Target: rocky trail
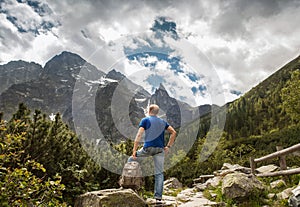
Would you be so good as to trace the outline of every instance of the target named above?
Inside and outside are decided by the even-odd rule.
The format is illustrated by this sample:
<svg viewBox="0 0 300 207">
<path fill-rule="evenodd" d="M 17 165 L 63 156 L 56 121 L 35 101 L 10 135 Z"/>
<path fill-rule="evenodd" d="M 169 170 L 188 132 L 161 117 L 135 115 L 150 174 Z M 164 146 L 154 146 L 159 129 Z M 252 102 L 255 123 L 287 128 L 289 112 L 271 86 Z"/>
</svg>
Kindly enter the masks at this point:
<svg viewBox="0 0 300 207">
<path fill-rule="evenodd" d="M 164 193 L 162 201 L 159 205 L 156 200 L 149 198 L 145 200 L 137 193 L 131 189 L 109 189 L 85 193 L 77 198 L 74 207 L 148 207 L 222 207 L 227 205 L 224 201 L 219 202 L 215 202 L 216 198 L 222 194 L 221 196 L 233 200 L 248 200 L 252 192 L 262 193 L 266 190 L 282 189 L 282 186 L 286 186 L 285 180 L 280 179 L 276 180 L 266 185 L 257 179 L 257 177 L 252 174 L 250 168 L 224 163 L 221 170 L 217 171 L 212 175 L 204 175 L 194 180 L 194 185 L 190 188 L 184 188 L 177 178 L 170 178 L 164 182 Z M 300 185 L 288 188 L 288 187 L 275 194 L 270 192 L 265 199 L 289 202 L 292 207 L 300 206 Z M 274 165 L 270 165 L 255 169 L 260 173 L 273 172 L 280 168 Z M 218 193 L 212 189 L 216 189 L 216 188 L 220 189 Z M 262 205 L 265 207 L 270 207 L 273 205 Z M 206 198 L 208 194 L 210 199 Z"/>
</svg>

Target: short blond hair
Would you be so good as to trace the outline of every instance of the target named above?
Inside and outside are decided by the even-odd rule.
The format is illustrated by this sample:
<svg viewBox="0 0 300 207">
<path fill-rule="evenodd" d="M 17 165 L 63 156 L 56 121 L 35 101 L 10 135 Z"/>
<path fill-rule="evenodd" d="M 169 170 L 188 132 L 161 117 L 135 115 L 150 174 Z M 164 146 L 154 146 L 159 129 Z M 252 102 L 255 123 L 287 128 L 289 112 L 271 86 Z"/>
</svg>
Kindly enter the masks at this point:
<svg viewBox="0 0 300 207">
<path fill-rule="evenodd" d="M 155 104 L 151 104 L 149 107 L 149 111 L 148 112 L 152 114 L 157 115 L 159 111 L 159 106 Z"/>
</svg>

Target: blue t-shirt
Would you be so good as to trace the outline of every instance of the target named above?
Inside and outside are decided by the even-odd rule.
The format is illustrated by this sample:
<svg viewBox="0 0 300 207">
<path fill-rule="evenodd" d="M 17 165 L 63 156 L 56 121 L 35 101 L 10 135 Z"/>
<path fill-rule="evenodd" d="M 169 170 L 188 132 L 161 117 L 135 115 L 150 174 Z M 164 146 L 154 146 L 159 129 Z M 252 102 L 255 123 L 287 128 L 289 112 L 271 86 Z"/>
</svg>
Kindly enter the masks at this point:
<svg viewBox="0 0 300 207">
<path fill-rule="evenodd" d="M 145 139 L 144 146 L 145 148 L 150 147 L 157 147 L 164 148 L 164 134 L 165 130 L 169 127 L 169 124 L 165 121 L 163 119 L 159 118 L 156 116 L 149 116 L 142 119 L 139 125 L 139 127 L 143 127 L 145 130 Z"/>
</svg>

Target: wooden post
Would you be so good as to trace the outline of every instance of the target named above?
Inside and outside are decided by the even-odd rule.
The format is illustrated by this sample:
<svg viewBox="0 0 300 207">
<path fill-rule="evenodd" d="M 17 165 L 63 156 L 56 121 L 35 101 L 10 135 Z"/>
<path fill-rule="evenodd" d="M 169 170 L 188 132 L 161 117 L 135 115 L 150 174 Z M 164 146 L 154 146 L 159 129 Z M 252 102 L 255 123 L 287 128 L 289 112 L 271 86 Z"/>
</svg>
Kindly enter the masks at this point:
<svg viewBox="0 0 300 207">
<path fill-rule="evenodd" d="M 251 172 L 254 176 L 255 172 L 256 164 L 253 157 L 250 157 L 250 162 Z"/>
<path fill-rule="evenodd" d="M 286 170 L 287 168 L 286 161 L 285 157 L 287 156 L 284 155 L 280 155 L 279 158 L 280 170 Z M 284 148 L 281 146 L 276 146 L 276 150 L 279 151 L 280 151 Z"/>
<path fill-rule="evenodd" d="M 279 158 L 280 171 L 282 171 L 287 170 L 286 159 L 285 160 L 286 156 L 287 155 L 280 155 Z M 286 183 L 287 182 L 289 181 L 289 177 L 287 175 L 283 175 L 283 179 Z M 283 150 L 283 147 L 281 146 L 276 146 L 276 150 L 279 151 Z"/>
</svg>

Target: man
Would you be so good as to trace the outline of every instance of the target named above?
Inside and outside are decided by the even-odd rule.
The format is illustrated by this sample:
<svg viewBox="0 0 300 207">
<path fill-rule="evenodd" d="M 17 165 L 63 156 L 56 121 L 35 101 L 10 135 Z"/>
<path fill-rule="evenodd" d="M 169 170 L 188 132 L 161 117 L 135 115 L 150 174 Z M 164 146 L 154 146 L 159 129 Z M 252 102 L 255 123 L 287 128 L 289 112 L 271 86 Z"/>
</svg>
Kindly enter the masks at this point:
<svg viewBox="0 0 300 207">
<path fill-rule="evenodd" d="M 142 119 L 139 125 L 139 127 L 134 143 L 133 152 L 131 157 L 129 157 L 128 162 L 133 161 L 137 161 L 143 157 L 152 156 L 154 161 L 155 175 L 154 197 L 158 203 L 162 199 L 164 176 L 163 172 L 164 170 L 164 154 L 168 152 L 169 148 L 173 145 L 176 136 L 176 132 L 173 127 L 168 124 L 167 122 L 162 119 L 157 117 L 159 110 L 159 105 L 151 104 L 148 109 L 148 116 Z M 164 144 L 164 133 L 166 129 L 170 134 L 170 138 L 166 147 Z M 144 133 L 145 133 L 145 141 L 143 147 L 137 151 L 138 146 Z"/>
</svg>

